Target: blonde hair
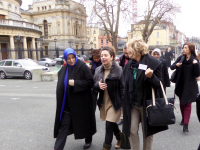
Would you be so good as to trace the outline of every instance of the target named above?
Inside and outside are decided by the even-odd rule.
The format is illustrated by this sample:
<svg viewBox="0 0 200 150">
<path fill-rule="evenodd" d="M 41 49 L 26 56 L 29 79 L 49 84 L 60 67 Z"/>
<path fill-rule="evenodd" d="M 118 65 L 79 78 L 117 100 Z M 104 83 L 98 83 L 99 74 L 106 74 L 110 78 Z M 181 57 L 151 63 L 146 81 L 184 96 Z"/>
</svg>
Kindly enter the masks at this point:
<svg viewBox="0 0 200 150">
<path fill-rule="evenodd" d="M 131 52 L 131 56 L 135 57 L 137 54 L 141 54 L 141 56 L 142 56 L 148 53 L 148 44 L 145 43 L 142 38 L 132 38 L 134 39 L 130 39 L 127 43 L 126 46 L 127 44 L 127 48 L 128 52 Z"/>
</svg>

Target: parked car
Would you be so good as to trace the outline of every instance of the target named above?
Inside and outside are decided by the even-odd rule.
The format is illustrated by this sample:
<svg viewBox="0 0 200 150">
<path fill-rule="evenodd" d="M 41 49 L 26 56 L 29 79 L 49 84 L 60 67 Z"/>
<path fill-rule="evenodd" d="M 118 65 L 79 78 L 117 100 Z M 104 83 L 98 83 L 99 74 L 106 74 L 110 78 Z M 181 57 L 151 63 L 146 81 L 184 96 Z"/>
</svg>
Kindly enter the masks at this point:
<svg viewBox="0 0 200 150">
<path fill-rule="evenodd" d="M 50 71 L 48 67 L 41 66 L 36 63 L 35 62 L 31 60 L 21 59 L 16 60 L 12 59 L 5 59 L 7 60 L 0 61 L 0 79 L 4 79 L 8 77 L 8 76 L 17 77 L 24 77 L 26 79 L 32 79 L 32 73 L 34 69 L 42 69 L 44 73 L 45 72 L 49 72 Z"/>
<path fill-rule="evenodd" d="M 83 55 L 77 54 L 77 56 L 81 61 L 85 61 L 85 59 Z"/>
<path fill-rule="evenodd" d="M 38 65 L 43 65 L 47 67 L 51 66 L 55 66 L 56 65 L 56 61 L 53 60 L 49 58 L 40 58 L 42 59 L 38 60 L 37 64 L 38 62 Z"/>
</svg>

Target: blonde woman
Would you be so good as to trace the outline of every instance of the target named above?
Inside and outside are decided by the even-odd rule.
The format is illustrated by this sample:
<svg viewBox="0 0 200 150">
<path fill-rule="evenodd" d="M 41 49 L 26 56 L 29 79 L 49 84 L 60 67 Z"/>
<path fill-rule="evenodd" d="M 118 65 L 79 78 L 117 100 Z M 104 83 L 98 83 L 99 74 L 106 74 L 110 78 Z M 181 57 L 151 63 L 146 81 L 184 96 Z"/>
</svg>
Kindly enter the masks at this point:
<svg viewBox="0 0 200 150">
<path fill-rule="evenodd" d="M 143 150 L 152 150 L 153 138 L 153 134 L 157 133 L 164 130 L 169 128 L 166 126 L 153 127 L 148 124 L 146 112 L 146 100 L 152 99 L 152 95 L 151 88 L 153 87 L 157 94 L 160 89 L 160 81 L 162 80 L 161 71 L 161 62 L 155 58 L 148 54 L 148 45 L 141 39 L 131 39 L 127 44 L 128 53 L 130 60 L 125 67 L 123 71 L 123 75 L 125 84 L 124 98 L 123 103 L 123 116 L 124 114 L 123 123 L 123 131 L 129 138 L 132 150 L 140 150 L 140 143 L 138 131 L 139 131 L 139 126 L 140 122 L 142 123 L 143 135 Z M 158 95 L 155 96 L 158 97 Z"/>
</svg>

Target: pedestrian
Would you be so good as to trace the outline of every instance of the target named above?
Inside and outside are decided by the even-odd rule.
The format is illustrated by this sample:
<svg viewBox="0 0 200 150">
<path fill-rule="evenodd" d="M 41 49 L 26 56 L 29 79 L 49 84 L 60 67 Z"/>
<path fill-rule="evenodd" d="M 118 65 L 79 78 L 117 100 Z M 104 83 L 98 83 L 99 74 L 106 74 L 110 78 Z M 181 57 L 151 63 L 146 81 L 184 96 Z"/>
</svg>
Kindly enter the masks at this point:
<svg viewBox="0 0 200 150">
<path fill-rule="evenodd" d="M 152 50 L 149 50 L 149 53 L 152 57 Z"/>
<path fill-rule="evenodd" d="M 92 50 L 91 53 L 91 59 L 90 57 L 91 61 L 89 65 L 89 67 L 92 73 L 93 76 L 95 73 L 96 68 L 102 65 L 100 57 L 100 50 Z"/>
<path fill-rule="evenodd" d="M 183 132 L 189 132 L 188 126 L 190 118 L 191 112 L 191 103 L 196 101 L 197 96 L 198 92 L 198 87 L 196 78 L 199 77 L 199 61 L 197 58 L 195 51 L 195 45 L 191 43 L 188 43 L 184 44 L 183 52 L 183 56 L 179 56 L 175 62 L 174 62 L 170 68 L 172 69 L 170 70 L 178 69 L 177 72 L 177 79 L 175 87 L 175 94 L 179 97 L 180 103 L 180 108 L 182 116 L 182 120 L 180 124 L 181 125 L 183 125 Z M 182 57 L 185 57 L 182 63 L 178 62 L 180 61 Z"/>
<path fill-rule="evenodd" d="M 163 50 L 161 50 L 161 54 L 160 58 L 163 59 L 165 59 L 165 54 L 164 56 Z"/>
<path fill-rule="evenodd" d="M 139 38 L 128 40 L 127 47 L 130 60 L 125 67 L 123 71 L 123 75 L 125 84 L 124 98 L 123 105 L 123 133 L 129 137 L 131 148 L 133 150 L 140 150 L 140 143 L 138 131 L 139 131 L 139 127 L 140 121 L 142 125 L 143 137 L 143 150 L 152 150 L 153 140 L 153 134 L 163 131 L 168 129 L 168 126 L 162 126 L 156 127 L 150 126 L 147 119 L 146 108 L 146 100 L 152 99 L 152 87 L 155 89 L 156 97 L 160 96 L 157 94 L 161 87 L 160 84 L 160 80 L 162 80 L 161 71 L 161 62 L 153 57 L 148 53 L 148 46 L 141 38 Z"/>
<path fill-rule="evenodd" d="M 92 142 L 92 137 L 96 132 L 96 124 L 92 101 L 91 89 L 94 83 L 93 77 L 89 69 L 86 64 L 78 59 L 74 50 L 69 48 L 64 51 L 64 57 L 67 63 L 58 73 L 58 80 L 56 92 L 57 105 L 54 129 L 54 137 L 56 140 L 54 150 L 63 150 L 66 142 L 67 136 L 71 134 L 74 134 L 75 139 L 85 139 L 85 144 L 83 149 L 88 149 Z"/>
<path fill-rule="evenodd" d="M 114 63 L 115 57 L 115 48 L 113 47 L 103 47 L 101 53 L 101 57 L 102 65 L 96 69 L 94 77 L 95 83 L 93 88 L 99 92 L 99 98 L 97 103 L 100 110 L 100 117 L 102 121 L 106 121 L 105 125 L 106 127 L 105 140 L 103 146 L 103 150 L 110 150 L 113 138 L 113 132 L 117 140 L 117 144 L 115 146 L 116 150 L 120 148 L 121 140 L 121 132 L 116 122 L 119 122 L 121 113 L 121 105 L 123 97 L 123 93 L 124 87 L 123 89 L 122 74 L 122 69 L 115 61 Z"/>
<path fill-rule="evenodd" d="M 167 67 L 170 67 L 171 65 L 171 59 L 173 58 L 173 54 L 171 50 L 171 47 L 168 47 L 166 50 L 165 54 L 165 58 L 167 62 Z"/>
<path fill-rule="evenodd" d="M 166 87 L 170 87 L 170 82 L 168 70 L 166 63 L 166 60 L 162 59 L 161 56 L 161 50 L 157 48 L 155 49 L 154 49 L 152 53 L 154 57 L 160 61 L 161 61 L 161 67 L 162 79 L 162 83 L 166 94 Z M 163 98 L 162 90 L 160 90 L 160 96 L 162 96 Z"/>
<path fill-rule="evenodd" d="M 127 46 L 125 45 L 123 48 L 123 52 L 124 54 L 118 59 L 120 60 L 119 64 L 122 68 L 122 70 L 127 63 L 128 63 L 129 59 L 127 50 Z M 120 121 L 116 124 L 121 125 L 123 124 L 123 111 L 121 108 L 121 114 Z"/>
</svg>

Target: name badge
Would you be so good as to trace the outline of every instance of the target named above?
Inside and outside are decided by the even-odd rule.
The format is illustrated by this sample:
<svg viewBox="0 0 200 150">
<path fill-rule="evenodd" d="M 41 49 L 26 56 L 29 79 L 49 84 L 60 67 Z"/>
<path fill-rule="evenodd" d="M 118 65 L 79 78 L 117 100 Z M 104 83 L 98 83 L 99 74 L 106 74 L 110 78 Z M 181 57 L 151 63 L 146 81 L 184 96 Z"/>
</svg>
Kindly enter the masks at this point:
<svg viewBox="0 0 200 150">
<path fill-rule="evenodd" d="M 138 69 L 145 70 L 146 72 L 147 68 L 147 65 L 141 64 L 140 63 Z"/>
</svg>

